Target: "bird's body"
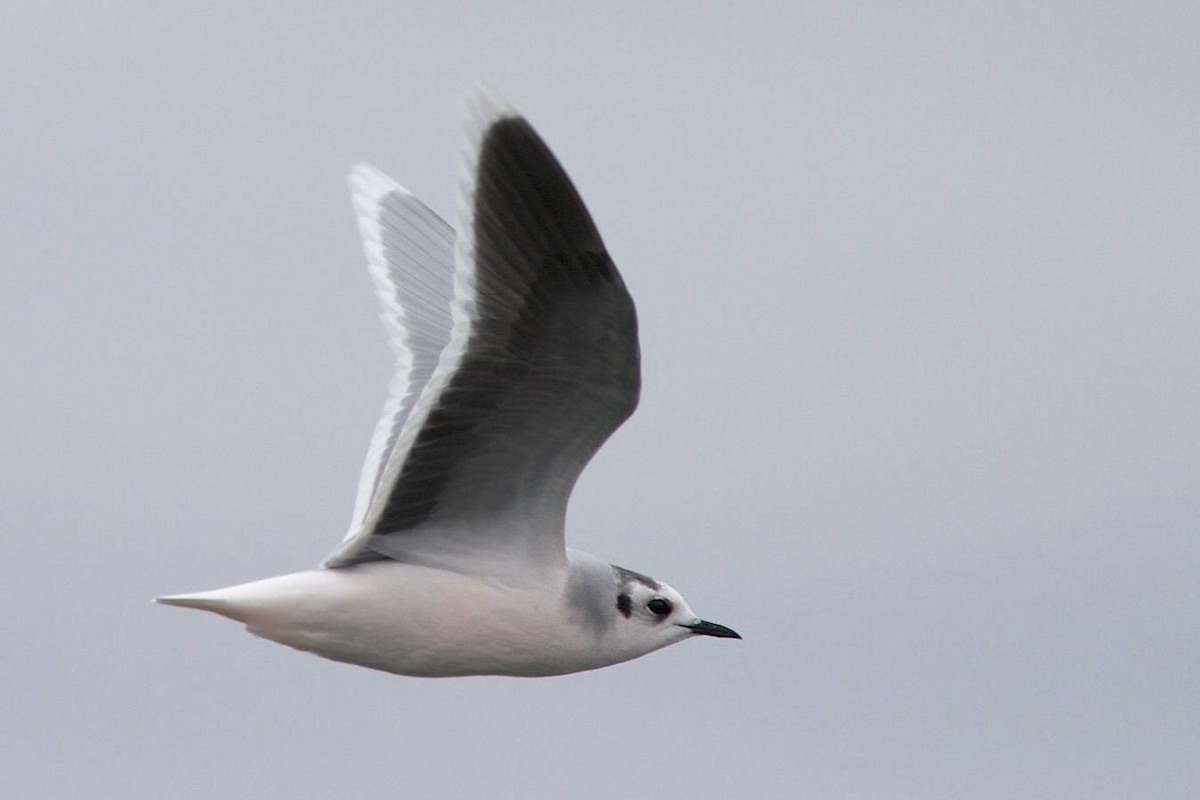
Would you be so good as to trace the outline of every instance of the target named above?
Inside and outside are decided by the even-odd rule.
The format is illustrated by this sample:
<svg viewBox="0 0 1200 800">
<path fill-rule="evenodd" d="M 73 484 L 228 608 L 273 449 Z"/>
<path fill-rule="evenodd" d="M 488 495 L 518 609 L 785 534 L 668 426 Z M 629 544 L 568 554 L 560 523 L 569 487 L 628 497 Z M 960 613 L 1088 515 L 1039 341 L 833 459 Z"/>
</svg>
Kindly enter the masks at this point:
<svg viewBox="0 0 1200 800">
<path fill-rule="evenodd" d="M 203 608 L 241 622 L 255 635 L 328 658 L 408 676 L 438 677 L 486 674 L 538 677 L 594 669 L 638 657 L 646 652 L 639 642 L 623 642 L 613 591 L 602 583 L 609 565 L 584 553 L 573 552 L 576 568 L 528 587 L 516 587 L 495 579 L 389 560 L 374 561 L 340 569 L 309 570 L 172 600 L 177 604 Z M 612 594 L 613 603 L 589 607 L 585 598 L 606 599 Z M 692 635 L 691 631 L 678 626 L 675 641 Z M 573 605 L 572 594 L 584 599 Z"/>
<path fill-rule="evenodd" d="M 455 231 L 400 186 L 368 166 L 354 169 L 351 179 L 361 231 L 400 368 L 368 453 L 349 532 L 320 568 L 212 591 L 159 598 L 164 603 L 208 610 L 241 622 L 254 634 L 323 657 L 404 675 L 438 677 L 484 674 L 543 676 L 593 669 L 625 661 L 697 634 L 736 638 L 730 629 L 700 620 L 672 587 L 563 546 L 566 504 L 577 477 L 592 455 L 636 406 L 640 384 L 636 319 L 632 301 L 586 209 L 565 173 L 529 124 L 496 96 L 481 89 L 472 96 L 459 232 Z"/>
</svg>

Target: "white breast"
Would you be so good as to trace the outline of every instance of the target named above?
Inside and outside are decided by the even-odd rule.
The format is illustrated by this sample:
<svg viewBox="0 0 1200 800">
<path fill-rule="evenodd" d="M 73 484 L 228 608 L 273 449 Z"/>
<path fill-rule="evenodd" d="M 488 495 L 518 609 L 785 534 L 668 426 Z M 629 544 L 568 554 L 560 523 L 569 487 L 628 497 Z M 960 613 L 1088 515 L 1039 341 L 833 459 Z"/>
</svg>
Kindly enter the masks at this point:
<svg viewBox="0 0 1200 800">
<path fill-rule="evenodd" d="M 561 674 L 607 665 L 625 659 L 605 654 L 605 638 L 601 632 L 581 628 L 570 620 L 562 580 L 538 589 L 515 588 L 487 579 L 392 561 L 376 561 L 342 569 L 306 571 L 199 594 L 174 598 L 173 603 L 207 609 L 244 623 L 256 635 L 328 658 L 403 675 L 435 677 L 487 674 L 534 676 Z"/>
</svg>

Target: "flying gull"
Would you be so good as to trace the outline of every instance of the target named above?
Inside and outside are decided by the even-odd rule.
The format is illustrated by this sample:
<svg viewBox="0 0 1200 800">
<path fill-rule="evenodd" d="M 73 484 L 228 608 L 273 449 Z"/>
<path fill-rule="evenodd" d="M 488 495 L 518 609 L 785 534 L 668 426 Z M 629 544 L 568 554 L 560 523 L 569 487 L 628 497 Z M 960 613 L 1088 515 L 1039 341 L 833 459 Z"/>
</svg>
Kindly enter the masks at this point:
<svg viewBox="0 0 1200 800">
<path fill-rule="evenodd" d="M 398 367 L 383 414 L 370 443 L 347 536 L 318 568 L 207 592 L 159 597 L 157 602 L 211 611 L 242 623 L 255 635 L 327 658 L 403 675 L 434 677 L 477 675 L 547 676 L 594 669 L 635 658 L 696 635 L 741 638 L 732 629 L 698 618 L 674 587 L 564 546 L 565 513 L 570 492 L 588 460 L 636 407 L 641 383 L 635 307 L 586 207 L 562 167 L 528 122 L 493 92 L 478 87 L 470 93 L 458 233 L 405 189 L 368 165 L 354 167 L 349 179 L 364 245 Z"/>
</svg>

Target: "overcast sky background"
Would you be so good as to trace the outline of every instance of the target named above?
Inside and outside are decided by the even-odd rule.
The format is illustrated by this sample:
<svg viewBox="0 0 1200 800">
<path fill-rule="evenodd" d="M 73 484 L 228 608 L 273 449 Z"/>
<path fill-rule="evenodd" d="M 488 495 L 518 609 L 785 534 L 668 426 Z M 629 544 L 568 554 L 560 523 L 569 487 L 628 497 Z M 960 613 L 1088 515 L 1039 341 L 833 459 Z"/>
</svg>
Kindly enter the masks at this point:
<svg viewBox="0 0 1200 800">
<path fill-rule="evenodd" d="M 0 55 L 0 263 L 2 622 L 0 786 L 9 798 L 649 798 L 1178 799 L 1200 797 L 1200 424 L 1200 24 L 1194 4 L 804 4 L 602 4 L 316 3 L 8 3 Z M 464 90 L 476 79 L 493 85 L 530 118 L 574 177 L 639 305 L 645 385 L 641 408 L 585 472 L 569 511 L 570 544 L 673 583 L 703 616 L 739 629 L 746 641 L 694 640 L 613 669 L 553 679 L 411 680 L 328 662 L 254 638 L 220 617 L 150 605 L 154 594 L 212 588 L 313 566 L 339 541 L 392 368 L 343 179 L 350 162 L 371 161 L 452 218 Z"/>
</svg>

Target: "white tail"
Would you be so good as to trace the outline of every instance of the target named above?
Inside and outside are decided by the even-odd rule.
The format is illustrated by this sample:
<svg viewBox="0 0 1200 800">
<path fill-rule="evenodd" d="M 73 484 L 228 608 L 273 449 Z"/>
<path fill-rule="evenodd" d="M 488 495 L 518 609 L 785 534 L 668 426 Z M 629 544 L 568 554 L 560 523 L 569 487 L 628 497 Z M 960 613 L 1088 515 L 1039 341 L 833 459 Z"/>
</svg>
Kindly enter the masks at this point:
<svg viewBox="0 0 1200 800">
<path fill-rule="evenodd" d="M 239 609 L 232 603 L 224 590 L 155 597 L 155 603 L 210 611 L 232 619 L 240 620 Z"/>
</svg>

